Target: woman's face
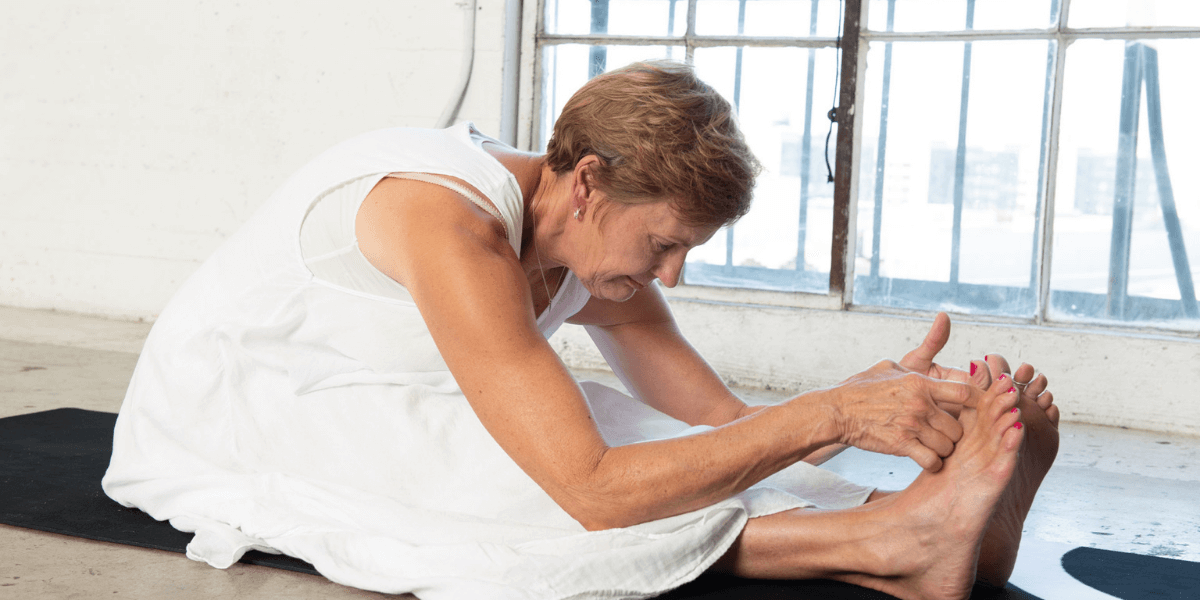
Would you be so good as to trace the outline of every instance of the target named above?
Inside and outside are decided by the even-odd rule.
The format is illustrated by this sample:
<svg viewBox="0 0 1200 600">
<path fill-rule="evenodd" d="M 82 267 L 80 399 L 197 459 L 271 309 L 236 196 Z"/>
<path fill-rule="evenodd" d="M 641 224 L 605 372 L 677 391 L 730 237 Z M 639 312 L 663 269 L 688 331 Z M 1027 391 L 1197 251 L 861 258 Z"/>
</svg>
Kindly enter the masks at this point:
<svg viewBox="0 0 1200 600">
<path fill-rule="evenodd" d="M 567 244 L 565 263 L 581 281 L 592 296 L 614 301 L 626 301 L 657 278 L 668 287 L 674 287 L 678 282 L 687 252 L 711 238 L 718 227 L 701 228 L 685 225 L 679 221 L 669 203 L 665 201 L 628 205 L 602 200 L 611 204 L 603 218 L 598 218 L 593 204 L 592 214 L 574 223 L 576 231 Z"/>
</svg>

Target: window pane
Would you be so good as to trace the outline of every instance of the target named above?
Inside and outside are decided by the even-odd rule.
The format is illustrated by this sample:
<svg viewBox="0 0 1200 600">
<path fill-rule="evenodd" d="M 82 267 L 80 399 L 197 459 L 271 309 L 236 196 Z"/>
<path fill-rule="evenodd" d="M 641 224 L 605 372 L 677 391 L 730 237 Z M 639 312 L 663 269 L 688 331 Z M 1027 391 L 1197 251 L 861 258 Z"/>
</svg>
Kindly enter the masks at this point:
<svg viewBox="0 0 1200 600">
<path fill-rule="evenodd" d="M 1170 327 L 1200 328 L 1193 302 L 1183 302 L 1183 297 L 1194 298 L 1194 282 L 1200 278 L 1200 160 L 1200 117 L 1194 107 L 1200 88 L 1194 76 L 1200 40 L 1138 42 L 1087 40 L 1074 43 L 1067 52 L 1055 208 L 1050 315 L 1058 319 L 1168 322 Z M 1154 104 L 1161 104 L 1161 118 L 1150 110 Z M 1161 140 L 1162 154 L 1157 157 L 1153 145 Z"/>
<path fill-rule="evenodd" d="M 823 151 L 829 123 L 825 115 L 834 102 L 835 49 L 745 48 L 741 51 L 741 80 L 737 81 L 738 48 L 700 48 L 695 52 L 695 64 L 701 77 L 739 107 L 740 123 L 750 146 L 765 168 L 758 180 L 751 212 L 732 227 L 732 232 L 722 229 L 710 242 L 690 252 L 684 278 L 687 284 L 726 286 L 788 291 L 828 292 L 832 222 L 832 185 L 827 180 Z M 812 77 L 808 73 L 811 55 Z"/>
<path fill-rule="evenodd" d="M 698 35 L 739 35 L 774 37 L 835 37 L 838 32 L 840 17 L 839 1 L 830 0 L 697 0 L 697 28 Z M 744 7 L 741 32 L 738 28 L 740 14 Z M 817 13 L 815 21 L 812 14 L 815 8 Z"/>
<path fill-rule="evenodd" d="M 868 29 L 876 31 L 887 31 L 889 4 L 894 4 L 894 24 L 892 31 L 904 32 L 935 31 L 1026 29 L 1045 29 L 1057 21 L 1057 6 L 1061 3 L 1050 0 L 870 0 L 868 16 Z M 974 3 L 973 24 L 967 27 L 968 3 Z M 1072 12 L 1076 4 L 1072 2 Z"/>
<path fill-rule="evenodd" d="M 1068 25 L 1074 28 L 1140 26 L 1174 26 L 1193 27 L 1200 26 L 1200 3 L 1195 0 L 1072 0 Z"/>
<path fill-rule="evenodd" d="M 876 43 L 869 47 L 858 207 L 855 303 L 919 309 L 1013 315 L 1032 315 L 1036 307 L 1032 279 L 1042 135 L 1050 44 L 1045 41 L 993 41 L 968 44 L 957 42 L 893 42 L 890 78 L 885 104 L 883 84 L 888 44 Z M 969 73 L 964 74 L 964 54 L 970 49 Z M 960 112 L 965 110 L 966 116 L 960 138 Z M 969 83 L 966 102 L 961 91 Z M 957 231 L 958 251 L 953 250 Z"/>
<path fill-rule="evenodd" d="M 546 32 L 552 34 L 583 35 L 595 32 L 617 35 L 636 35 L 645 36 L 684 35 L 686 28 L 687 0 L 546 0 L 544 21 Z"/>
<path fill-rule="evenodd" d="M 544 151 L 551 135 L 554 122 L 573 93 L 589 80 L 592 75 L 618 68 L 639 60 L 674 58 L 680 60 L 684 59 L 684 49 L 680 47 L 654 46 L 592 46 L 580 44 L 566 44 L 543 47 L 543 92 L 539 148 Z"/>
</svg>

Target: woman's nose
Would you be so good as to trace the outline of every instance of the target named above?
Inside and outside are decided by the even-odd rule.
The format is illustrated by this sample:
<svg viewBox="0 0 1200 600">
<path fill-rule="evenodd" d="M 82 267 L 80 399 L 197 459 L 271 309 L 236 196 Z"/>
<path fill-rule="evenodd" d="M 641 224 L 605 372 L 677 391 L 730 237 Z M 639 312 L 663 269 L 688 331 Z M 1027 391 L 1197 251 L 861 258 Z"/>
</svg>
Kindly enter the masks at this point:
<svg viewBox="0 0 1200 600">
<path fill-rule="evenodd" d="M 686 254 L 682 252 L 668 254 L 654 271 L 655 277 L 659 279 L 663 285 L 669 288 L 673 288 L 678 284 L 685 259 Z"/>
</svg>

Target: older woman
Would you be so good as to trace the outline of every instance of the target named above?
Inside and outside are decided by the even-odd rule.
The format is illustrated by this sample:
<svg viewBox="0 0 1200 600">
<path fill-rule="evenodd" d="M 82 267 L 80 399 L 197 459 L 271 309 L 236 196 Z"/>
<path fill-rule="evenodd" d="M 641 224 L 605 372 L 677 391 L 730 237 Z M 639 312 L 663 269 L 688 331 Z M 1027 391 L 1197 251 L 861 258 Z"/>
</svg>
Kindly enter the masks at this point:
<svg viewBox="0 0 1200 600">
<path fill-rule="evenodd" d="M 940 315 L 927 340 L 900 363 L 883 362 L 833 388 L 811 392 L 777 406 L 752 409 L 736 398 L 681 335 L 655 282 L 675 286 L 688 251 L 746 212 L 757 167 L 724 100 L 682 64 L 640 63 L 593 79 L 564 107 L 546 156 L 518 152 L 464 125 L 440 131 L 397 129 L 369 133 L 332 149 L 300 171 L 186 283 L 162 314 L 147 341 L 118 420 L 113 457 L 103 487 L 112 498 L 195 534 L 187 555 L 226 568 L 250 548 L 297 555 L 337 582 L 385 592 L 414 592 L 422 598 L 646 597 L 672 589 L 712 567 L 755 578 L 839 578 L 907 598 L 962 598 L 977 578 L 1002 584 L 1011 570 L 1025 514 L 1055 453 L 1057 412 L 1043 378 L 1024 365 L 1012 378 L 998 355 L 972 364 L 972 375 L 932 363 L 950 331 Z M 812 465 L 843 445 L 910 457 L 926 469 L 908 489 L 892 494 L 858 486 Z M 577 384 L 545 340 L 564 321 L 584 324 L 636 400 L 594 383 Z"/>
</svg>

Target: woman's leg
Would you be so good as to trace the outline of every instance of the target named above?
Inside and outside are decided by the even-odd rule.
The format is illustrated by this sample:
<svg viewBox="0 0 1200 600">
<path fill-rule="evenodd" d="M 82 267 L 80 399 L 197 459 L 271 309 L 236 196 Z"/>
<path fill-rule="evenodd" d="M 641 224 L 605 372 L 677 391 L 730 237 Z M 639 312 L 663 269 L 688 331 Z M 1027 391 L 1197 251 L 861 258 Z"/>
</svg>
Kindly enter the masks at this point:
<svg viewBox="0 0 1200 600">
<path fill-rule="evenodd" d="M 976 567 L 985 530 L 1013 477 L 1024 430 L 1013 427 L 1020 413 L 1010 412 L 1016 401 L 1012 395 L 992 396 L 975 410 L 963 411 L 964 435 L 939 473 L 922 472 L 907 489 L 850 510 L 828 511 L 798 509 L 751 520 L 729 552 L 713 568 L 746 577 L 788 579 L 829 578 L 850 582 L 908 599 L 958 599 L 967 597 L 976 577 Z"/>
<path fill-rule="evenodd" d="M 1041 483 L 1056 457 L 1059 445 L 1059 410 L 1053 403 L 1053 395 L 1045 390 L 1048 381 L 1040 374 L 1022 390 L 1018 406 L 1025 433 L 1025 439 L 1016 471 L 985 534 L 978 569 L 978 580 L 997 586 L 1003 586 L 1008 580 L 1014 567 L 1024 523 Z M 1034 376 L 1032 367 L 1023 373 L 1024 365 L 1014 374 L 1014 380 L 1027 381 Z"/>
<path fill-rule="evenodd" d="M 989 523 L 982 542 L 976 580 L 1000 587 L 1007 583 L 1014 567 L 1024 523 L 1041 483 L 1056 457 L 1059 444 L 1058 426 L 1060 413 L 1058 407 L 1054 406 L 1052 393 L 1046 392 L 1047 380 L 1042 374 L 1033 379 L 1033 368 L 1023 365 L 1014 376 L 1019 380 L 1032 380 L 1022 391 L 1018 405 L 1025 433 L 1025 438 L 1015 474 L 1004 494 L 992 519 Z M 894 492 L 876 491 L 867 502 L 876 500 Z"/>
</svg>

